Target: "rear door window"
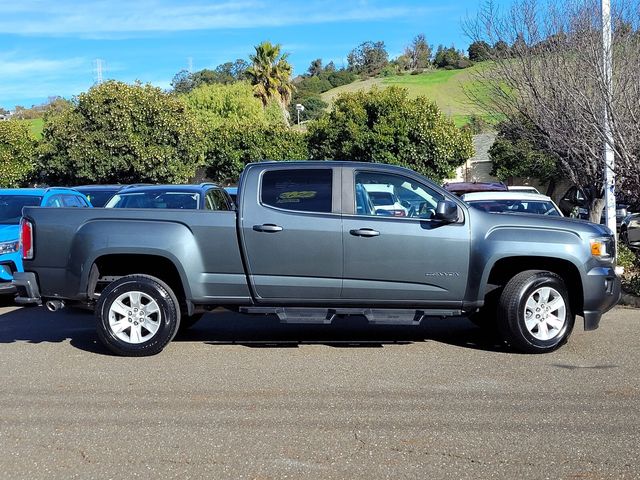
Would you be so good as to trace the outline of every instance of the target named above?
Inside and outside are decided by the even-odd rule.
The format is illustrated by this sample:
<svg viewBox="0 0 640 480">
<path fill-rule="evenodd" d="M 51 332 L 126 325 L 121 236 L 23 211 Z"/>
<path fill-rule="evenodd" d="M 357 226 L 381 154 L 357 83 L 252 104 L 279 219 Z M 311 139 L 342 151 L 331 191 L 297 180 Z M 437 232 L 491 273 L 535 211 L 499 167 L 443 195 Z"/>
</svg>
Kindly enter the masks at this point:
<svg viewBox="0 0 640 480">
<path fill-rule="evenodd" d="M 263 205 L 290 210 L 310 212 L 330 213 L 332 209 L 332 183 L 333 173 L 331 169 L 284 169 L 266 171 L 262 177 L 261 200 Z"/>
</svg>

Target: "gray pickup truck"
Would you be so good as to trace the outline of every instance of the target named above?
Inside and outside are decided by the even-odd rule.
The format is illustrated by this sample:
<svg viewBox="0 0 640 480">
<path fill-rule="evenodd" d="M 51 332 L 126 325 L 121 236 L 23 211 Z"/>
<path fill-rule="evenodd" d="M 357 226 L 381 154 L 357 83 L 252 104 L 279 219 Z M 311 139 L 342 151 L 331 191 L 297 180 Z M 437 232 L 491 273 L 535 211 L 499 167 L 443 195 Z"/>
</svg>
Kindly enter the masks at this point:
<svg viewBox="0 0 640 480">
<path fill-rule="evenodd" d="M 620 297 L 620 282 L 614 270 L 614 237 L 606 227 L 566 218 L 515 214 L 495 214 L 476 210 L 416 172 L 389 165 L 333 161 L 267 162 L 248 165 L 240 178 L 238 210 L 48 209 L 24 208 L 21 235 L 25 272 L 14 276 L 20 303 L 44 303 L 52 311 L 67 304 L 95 309 L 99 338 L 113 353 L 135 356 L 157 354 L 173 339 L 179 329 L 190 326 L 205 312 L 221 305 L 245 313 L 275 314 L 284 322 L 329 323 L 337 316 L 363 315 L 372 323 L 417 324 L 425 317 L 469 316 L 476 323 L 497 326 L 505 341 L 515 350 L 533 353 L 550 351 L 562 344 L 573 330 L 575 315 L 582 315 L 586 331 L 597 328 L 602 314 L 614 306 Z M 376 208 L 368 192 L 386 192 L 401 203 L 390 210 Z"/>
</svg>

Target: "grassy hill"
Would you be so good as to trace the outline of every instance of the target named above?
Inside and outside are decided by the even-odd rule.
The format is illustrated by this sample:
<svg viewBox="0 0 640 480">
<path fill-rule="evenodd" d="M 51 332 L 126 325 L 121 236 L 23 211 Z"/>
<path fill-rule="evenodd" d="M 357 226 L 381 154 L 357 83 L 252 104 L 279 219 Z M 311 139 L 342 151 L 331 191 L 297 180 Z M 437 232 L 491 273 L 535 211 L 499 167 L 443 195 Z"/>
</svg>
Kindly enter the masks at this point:
<svg viewBox="0 0 640 480">
<path fill-rule="evenodd" d="M 478 82 L 473 76 L 478 70 L 487 66 L 480 63 L 467 69 L 461 70 L 436 70 L 416 75 L 409 74 L 369 79 L 356 82 L 329 90 L 321 95 L 322 99 L 330 105 L 340 93 L 371 89 L 374 85 L 383 88 L 390 86 L 399 86 L 407 89 L 412 97 L 423 95 L 435 101 L 442 111 L 453 119 L 458 126 L 464 125 L 472 114 L 484 117 L 487 121 L 492 121 L 492 116 L 471 101 L 468 96 L 469 91 L 482 98 L 487 96 L 488 92 Z"/>
<path fill-rule="evenodd" d="M 28 127 L 30 132 L 33 137 L 39 140 L 42 136 L 43 126 L 43 118 L 34 118 L 36 119 L 22 120 L 14 120 L 24 124 Z"/>
</svg>

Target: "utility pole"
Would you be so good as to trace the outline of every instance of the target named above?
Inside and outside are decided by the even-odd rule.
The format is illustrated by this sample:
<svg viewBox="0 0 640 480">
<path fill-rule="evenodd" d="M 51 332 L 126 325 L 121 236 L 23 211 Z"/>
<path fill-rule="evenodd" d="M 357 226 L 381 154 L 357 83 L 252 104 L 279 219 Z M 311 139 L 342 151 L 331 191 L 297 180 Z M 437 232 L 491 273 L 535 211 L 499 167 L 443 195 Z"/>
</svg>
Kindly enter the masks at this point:
<svg viewBox="0 0 640 480">
<path fill-rule="evenodd" d="M 603 67 L 605 87 L 604 116 L 604 130 L 605 134 L 604 151 L 604 162 L 605 164 L 604 175 L 606 210 L 606 223 L 608 227 L 612 232 L 616 233 L 616 210 L 615 187 L 615 159 L 613 147 L 614 141 L 610 120 L 611 114 L 610 110 L 612 95 L 612 30 L 610 4 L 610 0 L 602 0 L 602 28 L 603 50 Z"/>
</svg>

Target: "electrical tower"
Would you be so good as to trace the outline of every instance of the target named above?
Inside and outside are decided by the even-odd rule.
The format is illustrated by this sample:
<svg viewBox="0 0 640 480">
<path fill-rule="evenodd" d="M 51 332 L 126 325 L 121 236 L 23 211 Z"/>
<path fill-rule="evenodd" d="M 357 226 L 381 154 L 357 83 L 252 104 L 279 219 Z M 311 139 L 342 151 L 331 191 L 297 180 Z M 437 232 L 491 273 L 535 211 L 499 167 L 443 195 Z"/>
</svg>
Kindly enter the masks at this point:
<svg viewBox="0 0 640 480">
<path fill-rule="evenodd" d="M 193 73 L 193 57 L 188 57 L 188 68 L 187 68 L 189 73 Z"/>
<path fill-rule="evenodd" d="M 96 83 L 99 84 L 103 82 L 103 74 L 104 64 L 102 59 L 98 58 L 95 62 L 96 62 L 96 66 L 95 70 L 96 76 Z"/>
</svg>

